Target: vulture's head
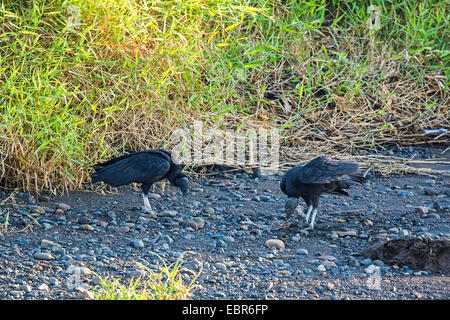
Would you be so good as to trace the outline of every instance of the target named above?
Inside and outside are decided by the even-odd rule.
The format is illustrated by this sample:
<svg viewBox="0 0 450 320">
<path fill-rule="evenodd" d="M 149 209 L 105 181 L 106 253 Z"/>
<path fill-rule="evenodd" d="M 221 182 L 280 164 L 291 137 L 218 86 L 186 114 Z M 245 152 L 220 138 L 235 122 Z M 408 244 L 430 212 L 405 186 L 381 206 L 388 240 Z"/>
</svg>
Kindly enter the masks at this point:
<svg viewBox="0 0 450 320">
<path fill-rule="evenodd" d="M 178 176 L 174 181 L 175 186 L 180 188 L 180 189 L 183 194 L 183 196 L 186 196 L 189 190 L 189 181 L 187 177 L 183 174 L 183 175 Z"/>
</svg>

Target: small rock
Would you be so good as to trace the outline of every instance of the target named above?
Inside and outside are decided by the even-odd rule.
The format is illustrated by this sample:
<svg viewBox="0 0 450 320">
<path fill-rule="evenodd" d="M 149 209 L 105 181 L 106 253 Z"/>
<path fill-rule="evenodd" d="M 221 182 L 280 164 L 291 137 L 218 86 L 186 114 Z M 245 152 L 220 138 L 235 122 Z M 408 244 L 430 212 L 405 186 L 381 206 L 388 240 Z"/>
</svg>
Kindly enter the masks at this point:
<svg viewBox="0 0 450 320">
<path fill-rule="evenodd" d="M 171 210 L 166 210 L 164 211 L 157 215 L 160 215 L 158 216 L 168 217 L 172 217 L 172 218 L 176 216 L 178 214 L 177 211 Z"/>
<path fill-rule="evenodd" d="M 81 299 L 85 299 L 94 300 L 95 298 L 95 296 L 91 291 L 83 289 L 81 290 L 79 290 L 77 294 L 77 297 Z"/>
<path fill-rule="evenodd" d="M 398 233 L 399 231 L 400 230 L 396 227 L 395 227 L 388 229 L 389 232 L 394 233 Z"/>
<path fill-rule="evenodd" d="M 328 284 L 327 282 L 327 288 L 330 292 L 331 291 L 334 289 L 334 284 L 329 282 Z"/>
<path fill-rule="evenodd" d="M 335 261 L 336 259 L 336 257 L 328 255 L 320 255 L 322 256 L 318 256 L 317 258 L 323 260 L 331 261 Z"/>
<path fill-rule="evenodd" d="M 157 242 L 158 243 L 165 243 L 170 244 L 174 241 L 173 240 L 170 236 L 166 235 L 162 235 L 158 237 Z"/>
<path fill-rule="evenodd" d="M 86 216 L 82 215 L 84 216 L 80 216 L 78 219 L 78 223 L 83 225 L 84 224 L 90 224 L 92 221 L 90 217 Z"/>
<path fill-rule="evenodd" d="M 135 248 L 144 248 L 144 242 L 140 239 L 135 239 L 131 241 L 131 245 Z"/>
<path fill-rule="evenodd" d="M 337 264 L 333 261 L 326 260 L 328 261 L 324 261 L 322 264 L 326 269 L 329 268 L 337 268 Z"/>
<path fill-rule="evenodd" d="M 296 252 L 297 254 L 302 255 L 308 255 L 308 253 L 307 249 L 297 249 Z"/>
<path fill-rule="evenodd" d="M 67 211 L 71 209 L 71 207 L 70 206 L 64 203 L 58 203 L 57 209 L 62 209 L 60 210 Z"/>
<path fill-rule="evenodd" d="M 49 288 L 47 284 L 41 284 L 38 288 L 38 290 L 43 291 L 48 291 L 49 289 Z"/>
<path fill-rule="evenodd" d="M 247 225 L 243 224 L 241 224 L 240 227 L 240 229 L 244 231 L 248 231 L 248 229 L 249 229 Z"/>
<path fill-rule="evenodd" d="M 97 220 L 95 223 L 96 226 L 103 227 L 107 226 L 109 224 L 105 221 L 101 220 Z"/>
<path fill-rule="evenodd" d="M 227 267 L 226 266 L 225 264 L 218 262 L 220 263 L 216 263 L 215 266 L 217 269 L 225 271 Z"/>
<path fill-rule="evenodd" d="M 199 229 L 200 229 L 204 228 L 205 224 L 205 220 L 203 218 L 199 217 L 194 217 L 192 220 L 197 224 L 198 228 Z"/>
<path fill-rule="evenodd" d="M 39 195 L 38 197 L 38 201 L 41 202 L 48 202 L 50 201 L 50 197 L 47 195 Z"/>
<path fill-rule="evenodd" d="M 377 260 L 379 259 L 372 261 L 372 265 L 373 264 L 380 267 L 384 267 L 385 265 L 383 261 L 381 260 Z"/>
<path fill-rule="evenodd" d="M 424 195 L 431 196 L 436 196 L 440 194 L 435 191 L 431 189 L 425 188 L 424 191 Z"/>
<path fill-rule="evenodd" d="M 34 206 L 31 210 L 31 212 L 35 213 L 44 214 L 45 212 L 45 207 L 41 206 Z"/>
<path fill-rule="evenodd" d="M 55 214 L 59 215 L 63 215 L 65 212 L 65 211 L 59 208 L 58 207 L 55 211 Z"/>
<path fill-rule="evenodd" d="M 326 271 L 326 267 L 322 264 L 320 264 L 317 268 L 318 271 L 325 272 Z"/>
<path fill-rule="evenodd" d="M 338 239 L 339 237 L 339 235 L 335 232 L 333 231 L 330 236 L 331 239 L 334 240 Z"/>
<path fill-rule="evenodd" d="M 353 230 L 349 230 L 351 231 L 335 231 L 340 237 L 351 236 L 356 236 L 357 234 L 357 232 Z"/>
<path fill-rule="evenodd" d="M 415 210 L 416 213 L 423 214 L 427 214 L 429 211 L 430 210 L 426 207 L 422 206 L 418 207 L 416 207 Z"/>
<path fill-rule="evenodd" d="M 278 239 L 270 239 L 265 242 L 266 247 L 270 248 L 274 247 L 278 249 L 284 248 L 285 246 L 283 241 Z"/>
<path fill-rule="evenodd" d="M 431 213 L 427 215 L 426 218 L 429 219 L 435 219 L 439 220 L 440 219 L 440 215 L 435 213 Z"/>
<path fill-rule="evenodd" d="M 60 245 L 56 243 L 49 240 L 44 239 L 40 241 L 42 242 L 41 243 L 40 246 L 44 248 L 53 248 L 51 247 L 59 246 L 60 248 Z"/>
<path fill-rule="evenodd" d="M 348 264 L 353 267 L 359 267 L 360 265 L 359 261 L 352 256 L 351 255 L 348 259 Z"/>
<path fill-rule="evenodd" d="M 33 257 L 38 260 L 52 260 L 56 259 L 49 253 L 45 252 L 38 252 L 34 254 Z"/>
<path fill-rule="evenodd" d="M 89 231 L 93 231 L 94 229 L 91 225 L 87 224 L 82 224 L 84 225 L 80 225 L 79 229 Z"/>
<path fill-rule="evenodd" d="M 119 226 L 115 228 L 115 231 L 118 233 L 125 233 L 129 232 L 130 228 L 129 230 L 129 227 L 125 226 Z"/>
</svg>

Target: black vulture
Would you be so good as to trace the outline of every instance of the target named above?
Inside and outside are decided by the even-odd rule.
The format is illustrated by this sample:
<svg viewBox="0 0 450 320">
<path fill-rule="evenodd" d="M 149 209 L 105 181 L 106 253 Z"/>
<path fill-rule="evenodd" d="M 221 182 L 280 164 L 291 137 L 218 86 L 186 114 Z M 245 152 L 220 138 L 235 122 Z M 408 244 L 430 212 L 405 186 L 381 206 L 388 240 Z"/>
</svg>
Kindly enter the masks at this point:
<svg viewBox="0 0 450 320">
<path fill-rule="evenodd" d="M 142 193 L 144 204 L 144 210 L 148 213 L 153 213 L 148 198 L 148 193 L 153 183 L 167 178 L 172 185 L 179 187 L 185 196 L 189 187 L 189 182 L 187 177 L 182 171 L 182 167 L 173 161 L 171 153 L 165 150 L 159 150 L 148 150 L 131 153 L 111 159 L 105 162 L 93 165 L 94 172 L 91 174 L 92 183 L 102 181 L 114 187 L 126 185 L 134 182 L 141 183 Z"/>
<path fill-rule="evenodd" d="M 309 229 L 314 229 L 315 218 L 318 212 L 318 208 L 320 195 L 324 193 L 349 196 L 345 189 L 350 187 L 355 182 L 364 183 L 365 179 L 360 173 L 358 163 L 331 160 L 323 156 L 319 156 L 307 163 L 298 165 L 290 169 L 283 177 L 280 183 L 280 188 L 289 198 L 286 203 L 286 217 L 287 221 L 298 205 L 298 198 L 302 197 L 308 207 L 305 219 L 307 224 L 312 213 Z"/>
</svg>

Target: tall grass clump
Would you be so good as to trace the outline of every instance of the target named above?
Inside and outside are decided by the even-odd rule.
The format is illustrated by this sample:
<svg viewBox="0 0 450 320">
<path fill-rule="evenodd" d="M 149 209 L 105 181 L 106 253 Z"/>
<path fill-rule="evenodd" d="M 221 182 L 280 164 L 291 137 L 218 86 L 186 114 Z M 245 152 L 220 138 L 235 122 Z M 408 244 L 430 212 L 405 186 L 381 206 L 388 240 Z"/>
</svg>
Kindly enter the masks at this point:
<svg viewBox="0 0 450 320">
<path fill-rule="evenodd" d="M 421 135 L 423 129 L 449 128 L 448 93 L 448 6 L 445 1 L 334 1 L 194 0 L 175 1 L 129 0 L 84 0 L 20 1 L 1 1 L 0 8 L 0 178 L 3 187 L 53 191 L 80 188 L 88 179 L 88 166 L 94 162 L 128 151 L 166 146 L 173 129 L 187 127 L 198 119 L 208 127 L 242 130 L 259 127 L 276 128 L 283 136 L 282 155 L 288 150 L 295 157 L 323 152 L 344 153 L 363 148 L 381 148 L 389 144 L 405 145 L 429 142 L 442 142 L 445 138 L 434 139 Z M 380 28 L 369 28 L 373 21 L 378 19 Z"/>
<path fill-rule="evenodd" d="M 163 258 L 155 254 L 162 263 L 162 265 L 158 265 L 158 271 L 155 271 L 139 263 L 136 264 L 142 269 L 142 275 L 138 278 L 129 280 L 127 284 L 122 284 L 120 279 L 102 279 L 100 276 L 100 284 L 94 289 L 94 296 L 96 300 L 183 300 L 188 298 L 191 290 L 193 289 L 194 283 L 200 273 L 197 273 L 188 284 L 184 284 L 180 273 L 180 268 L 182 264 L 182 259 L 180 258 L 173 264 L 167 265 Z"/>
</svg>

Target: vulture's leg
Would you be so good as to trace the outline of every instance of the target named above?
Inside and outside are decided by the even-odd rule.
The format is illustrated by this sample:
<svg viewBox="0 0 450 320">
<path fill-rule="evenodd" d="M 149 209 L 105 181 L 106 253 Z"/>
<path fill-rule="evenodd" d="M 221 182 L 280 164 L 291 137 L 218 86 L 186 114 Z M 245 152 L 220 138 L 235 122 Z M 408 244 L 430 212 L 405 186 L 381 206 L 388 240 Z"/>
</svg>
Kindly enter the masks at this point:
<svg viewBox="0 0 450 320">
<path fill-rule="evenodd" d="M 316 216 L 318 212 L 318 209 L 319 197 L 314 197 L 312 200 L 313 207 L 311 220 L 310 224 L 309 229 L 313 230 L 314 229 L 315 221 Z"/>
<path fill-rule="evenodd" d="M 312 212 L 312 216 L 310 226 L 309 228 L 312 230 L 314 229 L 315 219 L 318 212 L 318 208 L 314 208 Z"/>
<path fill-rule="evenodd" d="M 309 221 L 310 216 L 312 211 L 313 211 L 313 206 L 311 203 L 308 207 L 308 208 L 305 218 L 306 223 L 310 222 Z"/>
<path fill-rule="evenodd" d="M 144 207 L 143 208 L 146 213 L 150 214 L 154 214 L 149 201 L 148 197 L 148 193 L 150 189 L 151 185 L 142 184 L 142 195 L 144 203 Z"/>
</svg>

